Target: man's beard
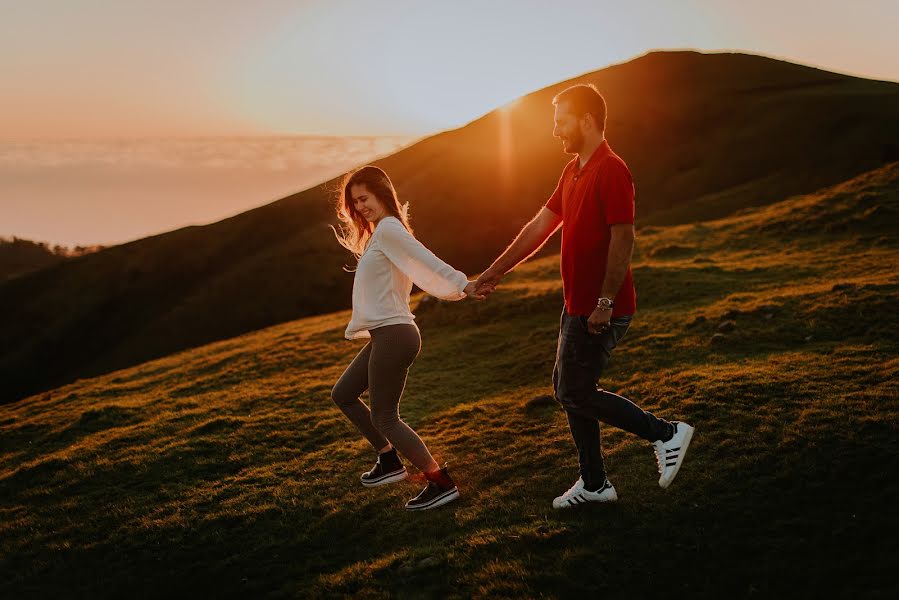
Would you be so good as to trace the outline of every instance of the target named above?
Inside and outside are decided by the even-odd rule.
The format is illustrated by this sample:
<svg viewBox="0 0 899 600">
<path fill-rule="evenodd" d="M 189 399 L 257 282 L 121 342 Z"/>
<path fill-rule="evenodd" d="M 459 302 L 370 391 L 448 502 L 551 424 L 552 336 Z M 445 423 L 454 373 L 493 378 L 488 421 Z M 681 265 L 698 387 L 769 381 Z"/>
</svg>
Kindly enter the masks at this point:
<svg viewBox="0 0 899 600">
<path fill-rule="evenodd" d="M 575 130 L 568 137 L 568 142 L 566 152 L 570 154 L 578 154 L 583 146 L 584 138 L 580 131 Z"/>
</svg>

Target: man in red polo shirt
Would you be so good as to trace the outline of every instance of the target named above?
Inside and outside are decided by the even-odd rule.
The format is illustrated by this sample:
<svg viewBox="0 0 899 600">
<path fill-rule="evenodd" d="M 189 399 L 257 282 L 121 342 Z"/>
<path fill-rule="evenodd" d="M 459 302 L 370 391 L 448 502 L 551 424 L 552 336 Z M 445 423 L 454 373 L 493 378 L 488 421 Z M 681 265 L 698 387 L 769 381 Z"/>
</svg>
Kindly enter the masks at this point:
<svg viewBox="0 0 899 600">
<path fill-rule="evenodd" d="M 553 501 L 554 508 L 567 508 L 590 502 L 615 501 L 618 494 L 607 478 L 601 450 L 600 421 L 633 433 L 653 443 L 660 473 L 659 485 L 665 489 L 677 475 L 693 433 L 691 425 L 677 421 L 669 422 L 643 410 L 624 397 L 598 388 L 598 381 L 614 349 L 628 329 L 637 305 L 630 263 L 634 242 L 634 184 L 628 167 L 605 140 L 606 102 L 593 85 L 575 85 L 555 96 L 554 136 L 561 139 L 565 153 L 577 155 L 564 169 L 556 189 L 544 207 L 478 280 L 478 292 L 485 296 L 492 292 L 501 278 L 537 250 L 562 225 L 561 268 L 564 296 L 553 381 L 554 396 L 565 410 L 579 457 L 580 477 L 570 489 Z"/>
</svg>

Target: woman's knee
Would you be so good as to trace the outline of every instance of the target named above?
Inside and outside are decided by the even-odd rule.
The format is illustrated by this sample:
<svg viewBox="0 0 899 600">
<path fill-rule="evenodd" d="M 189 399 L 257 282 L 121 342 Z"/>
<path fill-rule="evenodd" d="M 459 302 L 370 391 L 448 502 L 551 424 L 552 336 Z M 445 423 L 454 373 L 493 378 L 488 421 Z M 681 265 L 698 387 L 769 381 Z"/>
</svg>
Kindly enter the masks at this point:
<svg viewBox="0 0 899 600">
<path fill-rule="evenodd" d="M 394 410 L 380 410 L 374 409 L 371 414 L 372 423 L 374 426 L 380 433 L 385 434 L 391 431 L 400 421 L 398 412 Z"/>
<path fill-rule="evenodd" d="M 346 389 L 338 383 L 331 389 L 331 400 L 338 406 L 345 406 L 351 404 L 356 398 L 352 398 L 352 394 L 348 393 Z"/>
</svg>

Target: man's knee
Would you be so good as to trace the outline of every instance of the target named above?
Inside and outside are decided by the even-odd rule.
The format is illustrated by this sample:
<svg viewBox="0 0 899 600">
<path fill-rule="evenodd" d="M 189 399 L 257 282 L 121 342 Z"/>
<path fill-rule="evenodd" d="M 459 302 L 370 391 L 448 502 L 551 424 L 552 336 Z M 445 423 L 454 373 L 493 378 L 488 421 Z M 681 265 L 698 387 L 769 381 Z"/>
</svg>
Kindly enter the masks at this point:
<svg viewBox="0 0 899 600">
<path fill-rule="evenodd" d="M 582 386 L 568 386 L 563 382 L 554 388 L 554 395 L 555 399 L 563 408 L 570 409 L 579 409 L 585 406 L 592 401 L 592 395 L 596 390 Z"/>
</svg>

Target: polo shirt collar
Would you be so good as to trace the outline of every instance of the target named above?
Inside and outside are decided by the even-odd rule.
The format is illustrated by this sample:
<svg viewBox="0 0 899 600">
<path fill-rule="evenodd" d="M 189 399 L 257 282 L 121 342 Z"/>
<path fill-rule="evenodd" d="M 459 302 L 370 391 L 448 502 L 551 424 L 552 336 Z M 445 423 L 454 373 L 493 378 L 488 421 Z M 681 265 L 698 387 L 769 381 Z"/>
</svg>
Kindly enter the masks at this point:
<svg viewBox="0 0 899 600">
<path fill-rule="evenodd" d="M 604 140 L 594 151 L 584 166 L 579 168 L 579 158 L 575 158 L 575 173 L 581 173 L 589 169 L 595 167 L 601 160 L 605 156 L 610 152 L 610 147 L 607 139 Z"/>
</svg>

